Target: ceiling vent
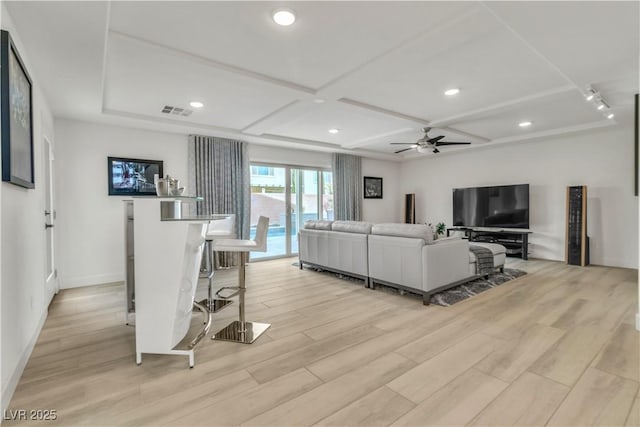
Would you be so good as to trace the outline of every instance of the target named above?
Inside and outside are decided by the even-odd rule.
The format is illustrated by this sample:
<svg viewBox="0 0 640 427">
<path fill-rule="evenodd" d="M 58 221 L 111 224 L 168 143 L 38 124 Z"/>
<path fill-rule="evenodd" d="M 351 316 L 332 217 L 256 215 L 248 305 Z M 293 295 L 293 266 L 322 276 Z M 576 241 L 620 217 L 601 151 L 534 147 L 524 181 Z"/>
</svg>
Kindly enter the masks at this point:
<svg viewBox="0 0 640 427">
<path fill-rule="evenodd" d="M 177 115 L 184 116 L 188 116 L 192 114 L 193 110 L 165 105 L 162 109 L 161 112 L 167 114 Z"/>
</svg>

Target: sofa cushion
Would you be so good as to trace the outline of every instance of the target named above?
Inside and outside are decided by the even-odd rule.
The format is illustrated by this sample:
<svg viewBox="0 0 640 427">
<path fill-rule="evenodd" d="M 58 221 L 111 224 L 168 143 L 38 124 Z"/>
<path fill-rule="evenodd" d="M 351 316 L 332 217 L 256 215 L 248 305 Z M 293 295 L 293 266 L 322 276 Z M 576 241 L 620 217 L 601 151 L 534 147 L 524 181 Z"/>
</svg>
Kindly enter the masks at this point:
<svg viewBox="0 0 640 427">
<path fill-rule="evenodd" d="M 445 243 L 454 240 L 461 240 L 461 237 L 459 236 L 450 236 L 448 237 L 440 237 L 433 241 L 434 244 Z"/>
<path fill-rule="evenodd" d="M 333 221 L 321 220 L 309 220 L 304 223 L 304 227 L 305 229 L 326 230 L 331 230 L 331 228 Z"/>
<path fill-rule="evenodd" d="M 422 224 L 411 224 L 391 223 L 375 224 L 370 232 L 373 234 L 401 237 L 414 238 L 419 238 L 424 240 L 425 244 L 430 244 L 434 242 L 433 235 L 433 230 L 428 225 Z"/>
<path fill-rule="evenodd" d="M 352 233 L 369 234 L 371 233 L 372 224 L 367 222 L 353 221 L 334 221 L 331 226 L 331 230 L 336 231 Z"/>
</svg>

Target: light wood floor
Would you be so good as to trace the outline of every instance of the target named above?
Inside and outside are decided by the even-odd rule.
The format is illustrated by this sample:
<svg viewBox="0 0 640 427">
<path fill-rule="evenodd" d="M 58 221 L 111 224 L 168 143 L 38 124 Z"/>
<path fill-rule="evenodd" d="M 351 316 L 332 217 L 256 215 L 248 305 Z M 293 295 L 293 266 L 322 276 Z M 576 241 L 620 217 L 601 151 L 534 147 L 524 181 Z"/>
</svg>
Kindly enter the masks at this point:
<svg viewBox="0 0 640 427">
<path fill-rule="evenodd" d="M 55 297 L 43 330 L 10 405 L 10 409 L 55 409 L 59 419 L 46 425 L 248 425 L 277 426 L 325 425 L 412 425 L 618 426 L 639 424 L 640 399 L 638 395 L 639 333 L 633 328 L 637 297 L 636 271 L 601 267 L 572 267 L 559 263 L 540 261 L 511 261 L 511 265 L 527 270 L 529 274 L 450 307 L 423 306 L 419 298 L 363 288 L 361 283 L 292 267 L 293 258 L 252 264 L 247 268 L 249 320 L 273 323 L 267 334 L 251 345 L 205 340 L 197 347 L 195 369 L 188 369 L 187 357 L 144 355 L 142 367 L 135 364 L 134 328 L 124 325 L 122 284 L 65 290 Z M 212 330 L 220 329 L 237 315 L 235 305 L 218 315 Z"/>
</svg>

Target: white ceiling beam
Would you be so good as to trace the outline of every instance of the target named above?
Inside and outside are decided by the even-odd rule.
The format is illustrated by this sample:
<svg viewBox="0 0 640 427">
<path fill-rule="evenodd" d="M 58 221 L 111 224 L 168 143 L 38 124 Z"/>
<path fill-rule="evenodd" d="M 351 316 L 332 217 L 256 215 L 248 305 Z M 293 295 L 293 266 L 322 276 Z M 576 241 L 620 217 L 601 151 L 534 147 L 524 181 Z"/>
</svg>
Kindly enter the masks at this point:
<svg viewBox="0 0 640 427">
<path fill-rule="evenodd" d="M 543 91 L 523 97 L 514 99 L 473 110 L 435 120 L 431 122 L 431 126 L 438 127 L 448 126 L 449 124 L 466 120 L 489 113 L 493 113 L 508 109 L 514 106 L 531 102 L 540 99 L 553 96 L 570 91 L 576 90 L 576 87 L 572 83 L 558 87 Z"/>
<path fill-rule="evenodd" d="M 297 92 L 303 97 L 315 96 L 316 90 L 312 88 L 281 79 L 214 60 L 179 49 L 174 48 L 166 45 L 128 34 L 113 30 L 109 30 L 111 35 L 131 40 L 153 47 L 170 52 L 172 54 L 187 60 L 194 62 L 232 74 L 236 76 L 239 75 L 255 80 Z"/>
<path fill-rule="evenodd" d="M 387 139 L 391 140 L 392 137 L 412 131 L 417 130 L 413 127 L 407 127 L 405 128 L 400 128 L 393 131 L 378 134 L 365 138 L 359 140 L 351 143 L 346 144 L 342 144 L 343 147 L 348 148 L 356 148 L 365 146 L 370 145 L 383 139 Z"/>
<path fill-rule="evenodd" d="M 408 38 L 367 60 L 329 81 L 319 88 L 317 92 L 318 96 L 324 96 L 337 97 L 332 89 L 346 78 L 380 60 L 394 53 L 410 44 L 441 32 L 477 13 L 482 9 L 476 6 L 472 6 L 469 10 L 447 21 L 431 27 L 426 30 Z"/>
<path fill-rule="evenodd" d="M 307 108 L 301 108 L 304 104 L 299 100 L 295 100 L 279 108 L 255 121 L 242 129 L 243 133 L 255 135 L 260 135 L 267 132 L 275 127 L 282 125 L 307 112 L 311 109 L 311 104 L 307 103 Z"/>
<path fill-rule="evenodd" d="M 148 129 L 158 131 L 158 125 L 162 125 L 165 131 L 186 134 L 199 133 L 205 135 L 212 135 L 245 141 L 246 142 L 292 149 L 333 153 L 341 153 L 357 155 L 368 158 L 398 162 L 402 160 L 393 154 L 363 150 L 356 150 L 346 149 L 338 145 L 317 141 L 285 137 L 275 135 L 265 134 L 258 136 L 243 133 L 241 130 L 236 129 L 183 121 L 178 119 L 157 117 L 106 108 L 103 112 L 103 116 L 108 117 L 126 119 L 133 124 L 145 124 Z"/>
<path fill-rule="evenodd" d="M 519 135 L 517 135 L 500 138 L 495 139 L 486 144 L 482 144 L 482 146 L 487 145 L 493 145 L 509 143 L 549 137 L 585 131 L 617 125 L 616 121 L 604 119 L 600 121 L 577 125 L 559 128 Z"/>
<path fill-rule="evenodd" d="M 346 98 L 342 98 L 337 101 L 359 108 L 389 116 L 399 119 L 405 120 L 410 124 L 415 125 L 415 129 L 418 130 L 423 127 L 435 127 L 434 122 L 421 118 L 412 116 L 364 103 Z M 485 142 L 489 141 L 489 139 L 473 134 L 465 132 L 449 127 L 437 126 L 442 129 L 466 137 Z M 379 135 L 360 140 L 345 146 L 352 147 L 358 147 L 367 145 L 381 136 L 383 137 L 386 135 Z M 393 132 L 389 135 L 394 135 L 407 130 L 405 129 L 400 129 L 396 132 Z"/>
<path fill-rule="evenodd" d="M 577 90 L 581 90 L 578 84 L 566 74 L 553 62 L 544 55 L 530 43 L 485 2 L 481 1 L 480 4 L 506 29 L 511 33 L 532 52 L 569 83 L 573 85 Z"/>
</svg>

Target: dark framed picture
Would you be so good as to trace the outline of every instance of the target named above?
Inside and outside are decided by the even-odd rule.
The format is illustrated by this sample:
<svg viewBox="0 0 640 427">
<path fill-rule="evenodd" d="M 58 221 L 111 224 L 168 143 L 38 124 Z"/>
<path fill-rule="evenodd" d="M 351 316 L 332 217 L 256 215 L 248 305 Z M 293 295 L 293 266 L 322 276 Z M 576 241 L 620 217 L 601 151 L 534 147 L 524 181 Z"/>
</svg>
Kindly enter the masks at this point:
<svg viewBox="0 0 640 427">
<path fill-rule="evenodd" d="M 2 157 L 2 181 L 9 182 L 27 188 L 35 189 L 34 174 L 33 124 L 32 101 L 32 83 L 25 66 L 8 32 L 3 30 L 0 33 L 0 89 L 1 119 L 2 124 L 1 133 Z"/>
<path fill-rule="evenodd" d="M 163 178 L 163 161 L 157 160 L 148 160 L 117 157 L 108 157 L 108 194 L 113 195 L 136 196 L 156 196 L 155 175 L 159 178 Z"/>
<path fill-rule="evenodd" d="M 364 198 L 366 199 L 370 198 L 371 199 L 383 199 L 383 178 L 377 177 L 364 177 Z"/>
</svg>

